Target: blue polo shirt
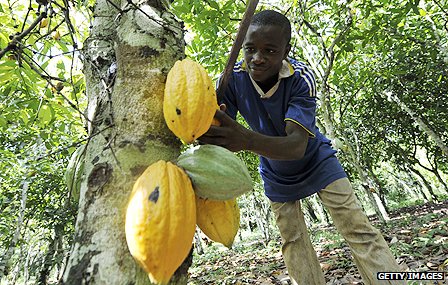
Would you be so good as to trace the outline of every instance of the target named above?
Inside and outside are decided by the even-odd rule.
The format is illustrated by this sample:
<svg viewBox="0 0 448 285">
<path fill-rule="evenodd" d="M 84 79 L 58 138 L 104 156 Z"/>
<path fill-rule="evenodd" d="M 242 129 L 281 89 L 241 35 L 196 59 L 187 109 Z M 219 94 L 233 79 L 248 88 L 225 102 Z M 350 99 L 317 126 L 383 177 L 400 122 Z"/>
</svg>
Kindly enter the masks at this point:
<svg viewBox="0 0 448 285">
<path fill-rule="evenodd" d="M 347 176 L 335 155 L 336 151 L 331 146 L 330 140 L 323 135 L 316 126 L 316 86 L 313 73 L 304 63 L 288 58 L 285 63 L 289 70 L 289 74 L 279 80 L 275 90 L 266 96 L 261 95 L 245 68 L 244 62 L 237 63 L 229 80 L 228 86 L 222 102 L 227 106 L 226 113 L 234 119 L 239 111 L 252 130 L 268 136 L 286 136 L 285 127 L 288 120 L 293 122 L 304 128 L 309 134 L 307 149 L 303 158 L 299 160 L 273 160 L 260 156 L 259 171 L 263 181 L 266 197 L 275 202 L 284 202 L 296 200 L 309 196 L 324 188 L 336 180 Z"/>
</svg>

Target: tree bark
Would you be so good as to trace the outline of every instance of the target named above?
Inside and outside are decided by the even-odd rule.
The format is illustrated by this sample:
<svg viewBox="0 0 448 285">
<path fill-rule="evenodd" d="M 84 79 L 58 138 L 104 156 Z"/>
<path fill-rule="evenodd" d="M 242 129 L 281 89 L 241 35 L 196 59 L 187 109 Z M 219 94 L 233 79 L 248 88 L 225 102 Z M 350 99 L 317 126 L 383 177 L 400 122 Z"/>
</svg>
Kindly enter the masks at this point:
<svg viewBox="0 0 448 285">
<path fill-rule="evenodd" d="M 408 184 L 409 182 L 405 180 L 404 180 L 397 175 L 393 174 L 395 173 L 387 172 L 395 179 L 397 183 L 401 185 L 404 190 L 404 192 L 408 194 L 408 196 L 412 198 L 413 200 L 417 200 L 423 198 L 425 197 L 423 196 L 418 195 L 420 194 L 418 190 L 416 189 L 411 189 L 411 188 Z M 408 177 L 411 178 L 411 177 L 408 173 Z"/>
<path fill-rule="evenodd" d="M 202 243 L 201 232 L 199 228 L 196 228 L 194 239 L 194 248 L 195 248 L 198 255 L 200 255 L 204 254 L 204 248 Z"/>
<path fill-rule="evenodd" d="M 441 192 L 444 194 L 448 194 L 448 186 L 444 179 L 440 176 L 437 159 L 436 155 L 433 159 L 433 162 L 431 162 L 431 158 L 429 157 L 428 152 L 426 152 L 426 156 L 427 160 L 431 166 L 431 172 L 435 175 L 442 187 L 439 188 L 440 192 Z"/>
<path fill-rule="evenodd" d="M 381 204 L 384 208 L 384 212 L 387 214 L 389 211 L 390 210 L 387 204 L 385 197 L 386 192 L 383 186 L 383 184 L 376 174 L 375 174 L 373 169 L 372 164 L 367 162 L 366 164 L 369 175 L 373 180 L 378 190 L 378 193 L 376 193 L 381 202 Z"/>
<path fill-rule="evenodd" d="M 14 253 L 21 234 L 26 207 L 27 198 L 29 186 L 29 182 L 25 181 L 22 186 L 20 210 L 19 209 L 18 214 L 16 228 L 13 235 L 8 248 L 0 260 L 0 280 L 2 280 L 4 276 L 7 276 L 11 266 L 12 266 L 12 262 L 11 258 Z"/>
<path fill-rule="evenodd" d="M 304 208 L 306 208 L 307 212 L 306 216 L 310 216 L 309 217 L 311 221 L 316 223 L 320 221 L 319 220 L 314 210 L 313 206 L 309 200 L 310 199 L 304 199 L 302 200 Z"/>
<path fill-rule="evenodd" d="M 128 250 L 125 237 L 124 225 L 127 202 L 135 180 L 149 165 L 159 160 L 173 160 L 180 154 L 180 143 L 168 129 L 163 118 L 162 107 L 165 80 L 168 72 L 176 60 L 184 57 L 184 45 L 181 25 L 174 18 L 158 1 L 139 2 L 110 0 L 98 0 L 94 11 L 95 17 L 90 36 L 84 45 L 84 72 L 86 79 L 88 130 L 91 138 L 86 147 L 84 174 L 85 179 L 81 183 L 79 206 L 74 239 L 69 259 L 61 283 L 66 284 L 124 284 L 151 284 L 146 274 L 133 259 Z M 186 271 L 184 266 L 176 275 L 171 284 L 186 284 Z M 186 260 L 187 269 L 192 260 Z"/>
<path fill-rule="evenodd" d="M 397 103 L 399 107 L 409 115 L 417 124 L 421 130 L 429 136 L 442 151 L 446 157 L 447 155 L 448 157 L 448 146 L 444 144 L 444 143 L 441 137 L 430 128 L 416 113 L 403 102 L 400 99 L 397 95 L 388 92 L 387 96 Z"/>
<path fill-rule="evenodd" d="M 270 226 L 270 216 L 271 214 L 270 205 L 269 205 L 261 199 L 257 197 L 253 192 L 252 195 L 252 199 L 250 199 L 252 206 L 253 210 L 254 208 L 253 214 L 254 214 L 258 229 L 262 232 L 264 240 L 264 243 L 266 246 L 271 239 Z"/>
<path fill-rule="evenodd" d="M 427 181 L 425 177 L 421 172 L 416 169 L 412 167 L 409 167 L 410 170 L 419 177 L 421 181 L 429 193 L 430 194 L 429 198 L 427 195 L 426 197 L 430 202 L 434 201 L 438 201 L 437 197 L 434 192 L 430 182 Z"/>
<path fill-rule="evenodd" d="M 357 142 L 355 131 L 351 131 L 354 138 L 354 144 L 358 150 L 356 151 L 353 149 L 352 144 L 347 144 L 346 149 L 349 155 L 348 159 L 356 169 L 359 175 L 361 182 L 366 194 L 370 201 L 373 208 L 379 219 L 382 223 L 386 223 L 390 219 L 386 211 L 384 206 L 378 196 L 375 192 L 378 191 L 373 187 L 375 183 L 371 181 L 366 173 L 358 155 L 359 151 L 359 145 Z"/>
<path fill-rule="evenodd" d="M 325 226 L 329 224 L 330 223 L 330 219 L 328 214 L 325 209 L 317 195 L 312 195 L 314 196 L 310 197 L 311 203 L 316 207 L 319 217 L 320 215 L 321 224 Z"/>
<path fill-rule="evenodd" d="M 406 167 L 404 170 L 410 181 L 412 181 L 412 187 L 411 189 L 417 193 L 418 198 L 421 198 L 425 203 L 431 200 L 431 198 L 427 196 L 427 195 L 424 190 L 424 186 L 425 187 L 422 182 L 420 182 L 418 178 L 414 177 L 416 176 L 411 174 L 413 173 L 409 166 L 406 166 Z"/>
</svg>

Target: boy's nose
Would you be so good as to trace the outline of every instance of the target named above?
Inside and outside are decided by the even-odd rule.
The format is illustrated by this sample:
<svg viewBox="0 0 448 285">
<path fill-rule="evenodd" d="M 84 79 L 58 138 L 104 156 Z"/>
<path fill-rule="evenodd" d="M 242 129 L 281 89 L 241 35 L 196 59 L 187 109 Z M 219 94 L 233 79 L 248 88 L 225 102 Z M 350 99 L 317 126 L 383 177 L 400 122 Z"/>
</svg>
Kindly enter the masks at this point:
<svg viewBox="0 0 448 285">
<path fill-rule="evenodd" d="M 254 54 L 252 58 L 252 61 L 257 64 L 258 63 L 260 63 L 264 61 L 264 58 L 260 51 L 258 51 L 255 53 Z"/>
</svg>

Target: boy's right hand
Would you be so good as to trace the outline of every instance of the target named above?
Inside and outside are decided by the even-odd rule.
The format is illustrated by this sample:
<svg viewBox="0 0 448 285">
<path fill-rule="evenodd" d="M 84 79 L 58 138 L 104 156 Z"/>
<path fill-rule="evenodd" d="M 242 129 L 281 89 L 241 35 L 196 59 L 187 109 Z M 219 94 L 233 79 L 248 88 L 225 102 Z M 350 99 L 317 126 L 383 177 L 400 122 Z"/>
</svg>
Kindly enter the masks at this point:
<svg viewBox="0 0 448 285">
<path fill-rule="evenodd" d="M 224 147 L 231 151 L 238 151 L 246 149 L 248 141 L 248 130 L 231 118 L 225 113 L 226 108 L 225 104 L 220 104 L 220 110 L 217 110 L 215 114 L 214 121 L 218 121 L 219 125 L 212 124 L 208 131 L 197 140 L 202 144 L 212 144 Z"/>
</svg>

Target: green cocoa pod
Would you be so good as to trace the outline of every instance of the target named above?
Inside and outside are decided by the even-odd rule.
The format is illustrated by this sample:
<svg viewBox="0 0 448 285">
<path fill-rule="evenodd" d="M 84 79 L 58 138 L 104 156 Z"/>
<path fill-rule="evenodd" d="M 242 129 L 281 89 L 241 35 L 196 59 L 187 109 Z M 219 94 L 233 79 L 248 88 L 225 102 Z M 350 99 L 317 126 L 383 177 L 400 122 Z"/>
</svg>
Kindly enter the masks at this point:
<svg viewBox="0 0 448 285">
<path fill-rule="evenodd" d="M 213 145 L 200 145 L 188 149 L 178 157 L 177 164 L 185 170 L 192 182 L 196 194 L 200 197 L 215 200 L 228 200 L 233 199 L 253 189 L 252 179 L 244 162 L 240 159 L 232 152 L 222 147 Z"/>
<path fill-rule="evenodd" d="M 82 145 L 74 151 L 72 155 L 66 170 L 65 175 L 66 184 L 70 193 L 73 202 L 77 203 L 79 201 L 81 182 L 83 174 L 84 169 L 85 157 L 85 145 Z"/>
</svg>

